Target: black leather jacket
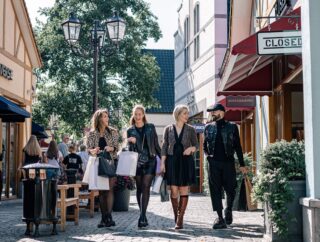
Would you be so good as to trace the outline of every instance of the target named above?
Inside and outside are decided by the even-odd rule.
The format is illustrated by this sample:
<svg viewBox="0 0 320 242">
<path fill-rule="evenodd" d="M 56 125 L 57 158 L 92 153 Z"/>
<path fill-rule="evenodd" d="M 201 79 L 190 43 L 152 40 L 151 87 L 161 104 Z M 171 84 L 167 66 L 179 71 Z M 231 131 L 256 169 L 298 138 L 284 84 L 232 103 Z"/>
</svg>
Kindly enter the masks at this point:
<svg viewBox="0 0 320 242">
<path fill-rule="evenodd" d="M 157 156 L 161 157 L 161 150 L 159 145 L 158 138 L 155 127 L 154 125 L 150 123 L 146 123 L 145 126 L 145 143 L 146 141 L 149 149 L 150 156 L 153 157 Z M 135 126 L 132 126 L 127 129 L 127 138 L 134 137 L 136 138 L 136 144 L 129 143 L 129 150 L 133 150 L 139 152 L 140 154 L 141 150 L 142 144 L 142 139 L 139 138 L 139 134 L 135 128 Z"/>
<path fill-rule="evenodd" d="M 221 127 L 221 134 L 223 143 L 225 150 L 226 155 L 230 161 L 234 161 L 234 154 L 236 151 L 240 166 L 244 166 L 243 155 L 240 140 L 238 128 L 236 124 L 227 121 L 224 123 L 226 124 Z M 205 137 L 204 140 L 204 146 L 203 146 L 205 154 L 212 157 L 214 153 L 216 139 L 217 131 L 217 126 L 215 123 L 211 123 L 206 125 L 204 132 Z"/>
</svg>

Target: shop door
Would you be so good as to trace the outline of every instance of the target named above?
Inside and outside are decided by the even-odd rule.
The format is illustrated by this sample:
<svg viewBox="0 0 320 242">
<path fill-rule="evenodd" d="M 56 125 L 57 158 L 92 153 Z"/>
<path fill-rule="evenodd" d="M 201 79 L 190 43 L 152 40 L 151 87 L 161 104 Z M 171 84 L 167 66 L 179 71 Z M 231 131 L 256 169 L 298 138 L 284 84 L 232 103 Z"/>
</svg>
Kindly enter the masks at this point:
<svg viewBox="0 0 320 242">
<path fill-rule="evenodd" d="M 3 149 L 2 172 L 2 190 L 1 194 L 2 198 L 12 198 L 16 197 L 17 193 L 18 184 L 17 183 L 17 165 L 16 161 L 17 145 L 17 141 L 16 132 L 17 128 L 15 123 L 2 123 L 2 135 Z"/>
<path fill-rule="evenodd" d="M 192 186 L 190 188 L 190 192 L 193 193 L 201 193 L 203 189 L 202 190 L 203 180 L 203 145 L 202 147 L 203 139 L 203 134 L 198 133 L 197 136 L 199 143 L 199 149 L 195 152 L 194 156 L 195 164 L 195 171 L 196 183 Z"/>
</svg>

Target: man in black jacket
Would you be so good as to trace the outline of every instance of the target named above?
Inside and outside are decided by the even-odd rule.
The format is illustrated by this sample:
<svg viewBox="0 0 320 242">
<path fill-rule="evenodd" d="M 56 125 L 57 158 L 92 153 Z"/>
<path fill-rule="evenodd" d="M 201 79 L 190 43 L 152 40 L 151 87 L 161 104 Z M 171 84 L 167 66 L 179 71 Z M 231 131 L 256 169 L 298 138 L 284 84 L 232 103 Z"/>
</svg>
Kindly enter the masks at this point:
<svg viewBox="0 0 320 242">
<path fill-rule="evenodd" d="M 223 105 L 219 104 L 215 104 L 212 108 L 206 109 L 210 113 L 214 122 L 207 124 L 204 131 L 205 136 L 204 143 L 204 151 L 208 160 L 209 187 L 210 191 L 213 210 L 217 212 L 218 216 L 213 226 L 213 229 L 218 229 L 227 228 L 227 224 L 229 225 L 233 222 L 232 211 L 233 202 L 235 197 L 236 181 L 236 177 L 234 153 L 236 152 L 240 165 L 240 170 L 243 174 L 246 172 L 240 140 L 238 128 L 236 124 L 229 122 L 224 119 L 225 109 Z M 223 218 L 222 211 L 223 208 L 222 203 L 222 187 L 225 191 L 227 196 L 227 206 L 225 210 L 225 218 Z"/>
</svg>

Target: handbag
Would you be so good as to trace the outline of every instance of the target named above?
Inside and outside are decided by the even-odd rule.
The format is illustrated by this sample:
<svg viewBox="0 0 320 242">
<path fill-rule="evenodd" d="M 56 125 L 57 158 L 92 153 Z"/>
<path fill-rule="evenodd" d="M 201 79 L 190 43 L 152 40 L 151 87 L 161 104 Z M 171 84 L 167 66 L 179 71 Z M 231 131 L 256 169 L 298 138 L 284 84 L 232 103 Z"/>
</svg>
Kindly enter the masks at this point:
<svg viewBox="0 0 320 242">
<path fill-rule="evenodd" d="M 118 162 L 116 172 L 117 175 L 128 176 L 134 176 L 136 175 L 136 171 L 138 158 L 138 153 L 133 151 L 132 151 L 125 150 L 120 152 L 118 158 Z"/>
<path fill-rule="evenodd" d="M 139 152 L 138 161 L 138 165 L 141 166 L 145 164 L 149 161 L 149 155 L 144 153 L 143 152 L 145 137 L 145 135 L 144 133 L 142 145 L 141 149 L 142 151 L 140 154 Z"/>
<path fill-rule="evenodd" d="M 163 179 L 160 187 L 160 192 L 161 202 L 165 202 L 169 201 L 169 194 L 167 190 L 167 180 L 165 179 Z"/>
<path fill-rule="evenodd" d="M 104 150 L 104 151 L 101 156 L 100 154 L 98 157 L 99 159 L 98 172 L 98 176 L 106 177 L 110 178 L 111 177 L 115 177 L 116 175 L 115 170 L 115 166 L 113 161 L 109 153 L 109 159 L 107 159 L 107 157 L 108 153 Z"/>
</svg>

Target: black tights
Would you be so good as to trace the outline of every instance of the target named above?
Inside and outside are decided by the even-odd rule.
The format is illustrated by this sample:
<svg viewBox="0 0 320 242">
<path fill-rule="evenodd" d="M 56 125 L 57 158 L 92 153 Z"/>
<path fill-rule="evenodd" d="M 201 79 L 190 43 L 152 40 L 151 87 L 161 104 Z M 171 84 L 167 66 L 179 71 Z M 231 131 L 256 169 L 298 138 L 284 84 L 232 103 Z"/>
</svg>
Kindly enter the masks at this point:
<svg viewBox="0 0 320 242">
<path fill-rule="evenodd" d="M 109 190 L 100 190 L 99 193 L 99 200 L 101 212 L 102 215 L 111 214 L 112 212 L 114 198 L 114 194 L 113 189 L 115 182 L 115 178 L 110 178 L 109 181 Z"/>
<path fill-rule="evenodd" d="M 146 212 L 150 196 L 150 189 L 152 181 L 154 176 L 152 175 L 147 174 L 147 175 L 140 176 L 136 176 L 136 183 L 137 189 L 136 196 L 137 200 L 140 210 L 140 214 L 143 218 L 146 214 Z"/>
</svg>

